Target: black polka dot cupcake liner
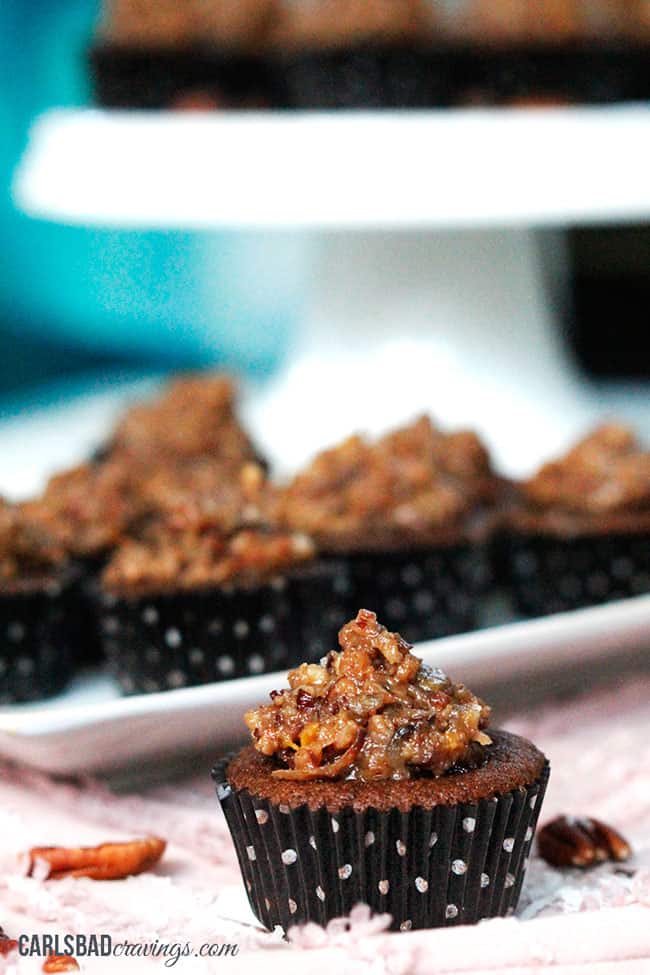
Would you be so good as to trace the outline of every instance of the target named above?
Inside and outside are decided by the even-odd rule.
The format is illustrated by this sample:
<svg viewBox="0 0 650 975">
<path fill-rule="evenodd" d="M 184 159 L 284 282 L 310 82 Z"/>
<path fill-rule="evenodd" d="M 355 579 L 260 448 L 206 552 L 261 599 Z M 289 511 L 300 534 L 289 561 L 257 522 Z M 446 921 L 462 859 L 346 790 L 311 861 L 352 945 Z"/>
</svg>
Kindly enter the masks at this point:
<svg viewBox="0 0 650 975">
<path fill-rule="evenodd" d="M 0 705 L 33 701 L 54 695 L 64 689 L 72 676 L 77 652 L 75 636 L 75 602 L 72 596 L 72 585 L 66 580 L 49 584 L 46 588 L 31 588 L 0 592 Z"/>
<path fill-rule="evenodd" d="M 481 596 L 488 590 L 491 577 L 488 547 L 462 545 L 404 552 L 374 552 L 349 556 L 346 560 L 348 576 L 348 618 L 353 617 L 360 607 L 372 609 L 389 630 L 400 632 L 405 639 L 412 643 L 468 631 L 477 627 Z"/>
<path fill-rule="evenodd" d="M 97 667 L 106 662 L 100 624 L 99 603 L 99 577 L 104 566 L 105 558 L 78 559 L 74 566 L 75 577 L 70 591 L 69 600 L 75 611 L 71 614 L 71 625 L 75 645 L 77 649 L 76 658 L 79 667 Z"/>
<path fill-rule="evenodd" d="M 264 59 L 197 47 L 189 49 L 142 48 L 103 43 L 92 46 L 88 54 L 89 64 L 95 100 L 101 105 L 112 108 L 165 109 L 194 96 L 205 99 L 205 106 L 210 108 L 210 99 L 214 100 L 214 107 L 236 107 L 253 102 L 273 103 L 274 81 Z"/>
<path fill-rule="evenodd" d="M 533 785 L 473 804 L 381 811 L 372 808 L 359 812 L 348 806 L 333 814 L 324 808 L 311 811 L 307 805 L 290 808 L 230 787 L 226 774 L 230 759 L 225 759 L 212 770 L 218 796 L 232 835 L 252 911 L 268 930 L 281 926 L 285 932 L 294 925 L 312 921 L 320 925 L 345 915 L 358 903 L 368 904 L 373 912 L 391 914 L 393 931 L 476 923 L 479 919 L 513 914 L 518 902 L 549 773 L 548 762 L 540 778 Z"/>
<path fill-rule="evenodd" d="M 510 590 L 516 610 L 526 616 L 540 616 L 597 605 L 650 592 L 650 539 L 647 534 L 576 537 L 567 540 L 549 536 L 513 537 L 508 541 L 508 557 Z"/>
<path fill-rule="evenodd" d="M 446 72 L 436 69 L 436 62 L 429 52 L 408 47 L 390 47 L 359 46 L 359 47 L 328 51 L 307 51 L 285 56 L 276 60 L 275 67 L 278 77 L 278 87 L 285 107 L 300 109 L 422 108 L 450 104 Z"/>
<path fill-rule="evenodd" d="M 126 694 L 158 692 L 291 668 L 304 660 L 317 661 L 331 646 L 330 634 L 334 619 L 345 619 L 344 607 L 337 608 L 337 587 L 342 567 L 336 564 L 303 567 L 254 590 L 224 589 L 148 596 L 132 600 L 116 598 L 105 592 L 100 594 L 100 621 L 103 644 L 110 668 Z"/>
<path fill-rule="evenodd" d="M 583 45 L 554 43 L 533 45 L 452 45 L 438 54 L 444 61 L 453 103 L 506 104 L 542 100 L 596 104 L 648 98 L 647 50 L 644 46 L 589 44 Z"/>
</svg>

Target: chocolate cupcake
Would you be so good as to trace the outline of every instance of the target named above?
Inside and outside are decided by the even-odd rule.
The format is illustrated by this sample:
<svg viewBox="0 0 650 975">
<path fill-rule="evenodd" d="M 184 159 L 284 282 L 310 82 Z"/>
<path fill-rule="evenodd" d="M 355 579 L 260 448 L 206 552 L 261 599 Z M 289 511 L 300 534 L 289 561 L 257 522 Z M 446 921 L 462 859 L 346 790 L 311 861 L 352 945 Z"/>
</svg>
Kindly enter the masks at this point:
<svg viewBox="0 0 650 975">
<path fill-rule="evenodd" d="M 469 432 L 442 433 L 424 416 L 374 443 L 356 436 L 321 454 L 280 493 L 279 504 L 285 526 L 313 537 L 321 555 L 344 559 L 347 569 L 348 594 L 347 617 L 361 605 L 373 605 L 389 627 L 400 630 L 412 642 L 469 630 L 476 624 L 479 598 L 489 581 L 488 540 L 492 522 L 492 509 L 498 482 L 491 469 L 488 453 L 475 435 Z"/>
<path fill-rule="evenodd" d="M 232 834 L 253 912 L 269 930 L 311 921 L 322 924 L 347 913 L 359 902 L 392 916 L 392 929 L 404 930 L 475 922 L 482 918 L 511 914 L 516 907 L 550 768 L 544 756 L 527 740 L 501 731 L 487 731 L 490 709 L 462 685 L 452 683 L 442 672 L 425 667 L 399 635 L 387 632 L 370 612 L 363 610 L 340 631 L 341 652 L 331 652 L 321 665 L 303 665 L 289 674 L 289 689 L 273 693 L 271 703 L 248 712 L 245 718 L 255 743 L 215 766 L 216 790 Z"/>
<path fill-rule="evenodd" d="M 118 422 L 110 439 L 96 459 L 53 476 L 42 495 L 22 505 L 29 518 L 58 540 L 75 568 L 76 583 L 70 596 L 76 598 L 76 623 L 80 662 L 93 664 L 102 660 L 102 641 L 98 630 L 97 580 L 112 553 L 151 513 L 175 507 L 175 518 L 183 505 L 206 503 L 210 493 L 220 494 L 223 484 L 236 483 L 243 464 L 257 456 L 254 447 L 237 417 L 234 382 L 224 374 L 197 374 L 176 379 L 153 400 L 132 406 Z"/>
<path fill-rule="evenodd" d="M 545 464 L 533 477 L 517 486 L 515 499 L 508 520 L 509 528 L 508 559 L 511 587 L 517 610 L 526 615 L 537 616 L 593 605 L 650 592 L 650 453 L 642 449 L 631 430 L 619 424 L 608 424 L 598 428 L 558 460 Z"/>
<path fill-rule="evenodd" d="M 300 661 L 305 648 L 313 660 L 323 653 L 322 635 L 317 624 L 324 607 L 331 607 L 336 579 L 336 567 L 317 563 L 313 543 L 303 535 L 282 530 L 271 518 L 268 496 L 272 491 L 259 467 L 248 465 L 243 468 L 238 482 L 223 480 L 217 490 L 207 476 L 203 495 L 192 478 L 189 484 L 167 472 L 151 480 L 144 492 L 155 505 L 114 553 L 103 573 L 101 591 L 103 640 L 110 662 L 125 692 L 150 692 L 238 677 L 290 666 Z"/>
<path fill-rule="evenodd" d="M 270 42 L 276 53 L 276 63 L 284 85 L 287 106 L 302 109 L 421 107 L 446 103 L 444 75 L 436 73 L 430 49 L 432 9 L 424 0 L 308 0 L 298 3 L 284 0 Z"/>
<path fill-rule="evenodd" d="M 74 583 L 74 575 L 59 544 L 39 526 L 30 521 L 20 507 L 0 499 L 0 703 L 32 701 L 57 693 L 66 685 L 72 674 L 75 653 L 73 620 L 74 606 L 70 598 Z"/>
<path fill-rule="evenodd" d="M 272 95 L 272 79 L 260 51 L 271 28 L 277 0 L 182 0 L 106 0 L 95 42 L 88 53 L 96 100 L 103 105 L 114 108 L 203 108 L 237 108 L 266 104 Z"/>
<path fill-rule="evenodd" d="M 24 503 L 21 507 L 28 518 L 56 541 L 64 551 L 72 569 L 73 583 L 67 596 L 75 608 L 71 620 L 74 629 L 78 664 L 93 665 L 102 661 L 103 656 L 99 632 L 96 600 L 97 588 L 96 580 L 109 554 L 126 534 L 130 525 L 140 512 L 139 478 L 144 474 L 130 460 L 114 457 L 99 463 L 89 462 L 61 472 L 50 479 L 42 495 Z"/>
</svg>

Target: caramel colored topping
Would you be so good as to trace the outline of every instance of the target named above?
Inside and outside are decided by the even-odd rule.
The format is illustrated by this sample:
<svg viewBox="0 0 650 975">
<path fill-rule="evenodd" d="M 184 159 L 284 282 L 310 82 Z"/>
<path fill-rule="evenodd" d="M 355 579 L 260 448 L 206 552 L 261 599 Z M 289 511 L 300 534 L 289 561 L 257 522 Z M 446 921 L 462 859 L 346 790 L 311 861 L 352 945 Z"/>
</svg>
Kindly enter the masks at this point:
<svg viewBox="0 0 650 975">
<path fill-rule="evenodd" d="M 281 516 L 288 527 L 308 533 L 324 550 L 378 548 L 400 546 L 406 541 L 425 545 L 469 529 L 468 520 L 493 498 L 495 484 L 486 450 L 474 433 L 463 431 L 447 435 L 436 429 L 428 418 L 423 416 L 411 425 L 391 433 L 373 444 L 355 435 L 338 446 L 323 452 L 280 493 L 279 502 Z"/>
<path fill-rule="evenodd" d="M 536 475 L 521 486 L 528 505 L 541 509 L 556 508 L 589 515 L 604 515 L 645 510 L 650 506 L 650 453 L 642 450 L 631 430 L 620 424 L 608 424 L 598 428 L 574 447 L 561 459 L 545 464 Z"/>
<path fill-rule="evenodd" d="M 113 592 L 130 595 L 171 590 L 189 590 L 231 585 L 244 587 L 257 585 L 313 557 L 315 553 L 313 544 L 306 536 L 278 528 L 272 513 L 274 492 L 258 465 L 249 462 L 242 467 L 237 478 L 210 460 L 197 459 L 172 470 L 165 468 L 151 474 L 140 486 L 142 516 L 129 535 L 117 548 L 103 575 L 104 585 Z"/>
<path fill-rule="evenodd" d="M 276 0 L 105 0 L 101 29 L 102 35 L 113 43 L 128 45 L 146 45 L 165 48 L 183 47 L 214 41 L 225 47 L 249 48 L 261 41 L 269 31 L 276 6 Z"/>
<path fill-rule="evenodd" d="M 83 464 L 65 471 L 51 478 L 43 495 L 22 505 L 23 510 L 27 516 L 60 541 L 67 551 L 75 555 L 88 556 L 98 554 L 114 546 L 123 536 L 139 509 L 138 472 L 134 466 L 116 458 L 99 464 Z"/>
<path fill-rule="evenodd" d="M 455 765 L 474 764 L 480 755 L 480 746 L 491 743 L 483 729 L 488 725 L 490 709 L 461 684 L 455 684 L 442 672 L 428 668 L 410 652 L 411 648 L 399 635 L 387 631 L 370 611 L 360 610 L 355 620 L 345 625 L 339 633 L 340 652 L 331 651 L 321 664 L 303 664 L 288 674 L 289 689 L 273 693 L 271 703 L 249 711 L 244 717 L 258 751 L 267 756 L 274 756 L 282 766 L 273 772 L 274 777 L 302 781 L 327 778 L 358 778 L 364 780 L 405 779 L 417 772 L 440 776 Z"/>
<path fill-rule="evenodd" d="M 174 531 L 164 524 L 155 524 L 142 540 L 130 539 L 119 547 L 104 571 L 103 584 L 108 590 L 121 595 L 132 596 L 169 591 L 195 590 L 232 585 L 244 588 L 269 582 L 274 577 L 314 557 L 313 545 L 305 536 L 285 534 L 266 529 L 242 529 L 229 536 L 217 531 Z"/>
<path fill-rule="evenodd" d="M 371 41 L 396 43 L 426 38 L 429 33 L 433 16 L 430 6 L 422 0 L 299 0 L 283 0 L 276 26 L 272 35 L 272 43 L 282 48 L 332 48 L 357 42 Z"/>
<path fill-rule="evenodd" d="M 237 469 L 246 461 L 255 459 L 255 452 L 248 437 L 240 425 L 235 412 L 235 386 L 226 375 L 200 374 L 176 379 L 153 401 L 133 406 L 117 425 L 113 440 L 114 451 L 149 462 L 176 461 L 206 455 L 228 467 Z"/>
<path fill-rule="evenodd" d="M 241 527 L 268 523 L 273 491 L 262 470 L 257 464 L 248 461 L 237 473 L 225 468 L 220 461 L 210 457 L 200 457 L 175 465 L 163 465 L 143 474 L 139 487 L 142 511 L 165 520 L 170 527 L 179 530 L 191 528 L 195 530 L 218 529 L 224 532 L 232 532 Z"/>
<path fill-rule="evenodd" d="M 0 498 L 0 585 L 17 581 L 27 578 L 34 580 L 47 577 L 65 562 L 65 553 L 63 547 L 53 535 L 26 514 L 19 505 L 13 505 Z"/>
</svg>

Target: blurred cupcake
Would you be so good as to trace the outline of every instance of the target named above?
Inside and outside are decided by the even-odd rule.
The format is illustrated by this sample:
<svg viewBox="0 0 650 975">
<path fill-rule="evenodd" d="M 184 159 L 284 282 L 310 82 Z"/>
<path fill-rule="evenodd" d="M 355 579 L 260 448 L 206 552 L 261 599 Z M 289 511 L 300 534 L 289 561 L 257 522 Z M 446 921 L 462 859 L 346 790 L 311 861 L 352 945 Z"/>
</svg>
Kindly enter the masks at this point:
<svg viewBox="0 0 650 975">
<path fill-rule="evenodd" d="M 222 464 L 223 468 L 238 472 L 242 464 L 252 460 L 262 462 L 237 414 L 236 384 L 228 375 L 217 373 L 198 373 L 175 378 L 154 399 L 133 405 L 116 424 L 108 449 L 111 454 L 148 464 L 177 464 L 199 457 L 207 457 Z"/>
<path fill-rule="evenodd" d="M 497 480 L 492 471 L 488 454 L 474 433 L 464 431 L 448 434 L 437 429 L 426 416 L 372 443 L 357 436 L 323 452 L 280 493 L 279 504 L 282 522 L 290 529 L 308 534 L 324 556 L 343 559 L 347 568 L 348 616 L 360 605 L 373 605 L 389 627 L 400 629 L 409 640 L 416 641 L 468 630 L 476 624 L 478 600 L 489 580 L 487 541 L 490 533 Z M 331 619 L 332 626 L 344 621 Z"/>
<path fill-rule="evenodd" d="M 548 762 L 529 741 L 504 732 L 487 730 L 490 709 L 463 686 L 422 664 L 399 635 L 386 632 L 371 612 L 363 610 L 340 631 L 340 652 L 331 652 L 320 666 L 304 664 L 289 674 L 289 688 L 271 694 L 272 702 L 245 715 L 254 743 L 214 768 L 217 792 L 232 834 L 253 912 L 269 930 L 311 921 L 323 925 L 361 902 L 392 917 L 392 929 L 405 930 L 468 923 L 513 912 L 517 904 L 548 775 Z"/>
<path fill-rule="evenodd" d="M 19 507 L 0 499 L 0 703 L 19 702 L 34 700 L 54 694 L 63 688 L 71 677 L 74 659 L 74 642 L 71 629 L 71 608 L 69 599 L 73 578 L 62 547 L 39 526 L 31 522 Z"/>
<path fill-rule="evenodd" d="M 102 643 L 98 630 L 97 577 L 112 553 L 152 511 L 164 510 L 174 491 L 181 496 L 177 504 L 205 504 L 210 492 L 223 495 L 222 486 L 237 481 L 242 465 L 255 456 L 255 451 L 236 414 L 235 385 L 229 377 L 221 374 L 199 374 L 174 380 L 157 398 L 132 406 L 118 422 L 109 442 L 95 460 L 64 471 L 51 478 L 42 495 L 21 506 L 29 518 L 58 540 L 77 570 L 74 591 L 77 603 L 76 622 L 80 661 L 93 664 L 100 660 Z"/>
<path fill-rule="evenodd" d="M 598 428 L 558 460 L 545 464 L 532 478 L 519 484 L 508 520 L 510 529 L 509 562 L 512 589 L 517 609 L 527 615 L 536 616 L 593 605 L 650 591 L 650 454 L 641 447 L 631 430 L 619 424 L 608 424 Z"/>
<path fill-rule="evenodd" d="M 198 494 L 195 485 L 185 491 L 181 480 L 171 476 L 167 487 L 162 473 L 154 486 L 157 502 L 127 540 L 119 545 L 102 575 L 102 624 L 105 646 L 114 671 L 126 692 L 150 692 L 276 670 L 296 663 L 306 650 L 313 660 L 323 653 L 319 622 L 324 607 L 332 604 L 333 570 L 315 562 L 315 548 L 307 536 L 278 529 L 269 516 L 267 496 L 271 490 L 258 466 L 244 466 L 239 481 L 223 481 L 219 489 Z"/>
<path fill-rule="evenodd" d="M 352 108 L 421 107 L 444 101 L 444 79 L 433 74 L 430 51 L 432 7 L 424 0 L 284 0 L 271 41 L 276 52 L 286 88 L 287 105 L 298 108 Z"/>
<path fill-rule="evenodd" d="M 90 51 L 90 62 L 96 98 L 103 106 L 128 108 L 224 108 L 245 107 L 252 102 L 263 102 L 270 97 L 270 79 L 260 52 L 271 29 L 278 0 L 154 0 L 105 0 L 96 39 Z"/>
<path fill-rule="evenodd" d="M 52 476 L 42 495 L 20 505 L 26 517 L 50 536 L 57 540 L 74 569 L 74 580 L 68 598 L 76 605 L 72 620 L 77 659 L 80 664 L 95 664 L 103 658 L 98 628 L 96 598 L 96 578 L 110 553 L 125 535 L 142 507 L 138 487 L 138 471 L 132 463 L 116 458 L 100 463 L 85 463 Z"/>
</svg>

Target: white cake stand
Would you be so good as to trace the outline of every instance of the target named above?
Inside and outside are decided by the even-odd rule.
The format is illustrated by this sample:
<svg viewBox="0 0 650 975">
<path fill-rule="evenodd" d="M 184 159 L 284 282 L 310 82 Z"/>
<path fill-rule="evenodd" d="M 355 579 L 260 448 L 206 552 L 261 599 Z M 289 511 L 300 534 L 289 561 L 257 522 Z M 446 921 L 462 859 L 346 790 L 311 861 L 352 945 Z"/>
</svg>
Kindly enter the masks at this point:
<svg viewBox="0 0 650 975">
<path fill-rule="evenodd" d="M 626 387 L 591 388 L 576 372 L 564 348 L 558 321 L 564 305 L 564 231 L 569 225 L 635 222 L 650 217 L 650 109 L 640 106 L 614 108 L 531 110 L 475 110 L 403 113 L 189 114 L 88 111 L 52 112 L 37 123 L 13 186 L 17 204 L 30 215 L 67 223 L 142 228 L 248 229 L 280 234 L 305 232 L 305 246 L 313 249 L 308 308 L 285 370 L 250 403 L 250 419 L 271 453 L 289 468 L 299 463 L 318 445 L 348 433 L 352 426 L 377 430 L 426 408 L 447 424 L 472 424 L 486 436 L 505 470 L 520 474 L 563 445 L 604 412 L 616 412 L 648 425 L 647 397 Z"/>
</svg>

